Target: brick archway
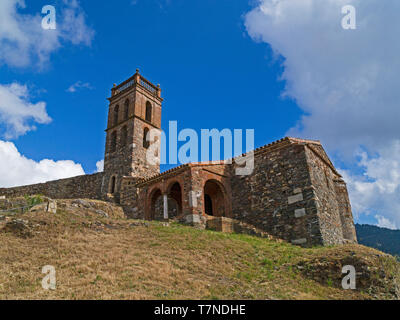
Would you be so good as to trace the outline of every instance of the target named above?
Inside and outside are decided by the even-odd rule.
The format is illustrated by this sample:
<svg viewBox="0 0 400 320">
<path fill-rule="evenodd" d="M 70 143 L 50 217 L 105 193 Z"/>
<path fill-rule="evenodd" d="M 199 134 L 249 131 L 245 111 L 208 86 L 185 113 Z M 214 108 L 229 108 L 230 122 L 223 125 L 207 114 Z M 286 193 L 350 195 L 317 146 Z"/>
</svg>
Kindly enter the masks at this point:
<svg viewBox="0 0 400 320">
<path fill-rule="evenodd" d="M 176 211 L 175 213 L 173 208 L 168 208 L 173 210 L 169 210 L 169 218 L 179 216 L 182 214 L 183 209 L 182 207 L 183 203 L 182 196 L 183 196 L 181 184 L 179 182 L 175 181 L 171 183 L 167 189 L 168 200 L 171 201 L 171 200 L 176 203 Z"/>
<path fill-rule="evenodd" d="M 150 194 L 148 198 L 148 217 L 146 217 L 150 220 L 153 220 L 157 218 L 156 214 L 161 210 L 157 210 L 157 204 L 159 207 L 159 199 L 163 198 L 162 197 L 162 193 L 160 189 L 156 188 L 150 193 Z"/>
<path fill-rule="evenodd" d="M 211 179 L 207 181 L 204 185 L 204 193 L 203 191 L 204 199 L 204 212 L 206 215 L 218 217 L 225 217 L 228 215 L 227 198 L 226 190 L 222 184 L 216 180 Z"/>
</svg>

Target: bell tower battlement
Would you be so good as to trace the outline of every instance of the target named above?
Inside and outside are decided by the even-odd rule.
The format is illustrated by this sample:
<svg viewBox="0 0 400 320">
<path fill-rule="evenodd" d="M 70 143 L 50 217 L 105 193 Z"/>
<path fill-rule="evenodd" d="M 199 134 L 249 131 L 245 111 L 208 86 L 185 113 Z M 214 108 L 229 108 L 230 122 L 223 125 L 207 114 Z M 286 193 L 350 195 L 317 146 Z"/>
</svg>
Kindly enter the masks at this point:
<svg viewBox="0 0 400 320">
<path fill-rule="evenodd" d="M 155 85 L 143 77 L 137 68 L 135 75 L 118 85 L 113 86 L 109 100 L 108 123 L 107 121 L 104 169 L 104 177 L 102 191 L 109 198 L 114 198 L 118 203 L 121 184 L 121 179 L 125 176 L 139 178 L 146 178 L 154 175 L 160 173 L 160 169 L 159 165 L 152 165 L 146 161 L 146 155 L 149 147 L 149 143 L 146 138 L 149 131 L 153 129 L 161 129 L 161 122 L 162 104 L 161 89 L 159 85 Z"/>
</svg>

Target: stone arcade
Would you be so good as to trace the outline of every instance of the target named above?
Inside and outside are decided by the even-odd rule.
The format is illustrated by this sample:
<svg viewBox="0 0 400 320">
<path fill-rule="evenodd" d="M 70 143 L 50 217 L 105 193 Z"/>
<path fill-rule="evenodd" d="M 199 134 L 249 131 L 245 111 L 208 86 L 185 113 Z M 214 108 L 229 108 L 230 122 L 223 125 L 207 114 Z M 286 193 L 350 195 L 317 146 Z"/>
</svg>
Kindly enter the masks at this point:
<svg viewBox="0 0 400 320">
<path fill-rule="evenodd" d="M 320 142 L 293 138 L 286 138 L 254 150 L 254 172 L 248 176 L 238 176 L 234 173 L 238 166 L 235 162 L 228 164 L 224 162 L 186 164 L 160 174 L 160 166 L 148 164 L 146 154 L 149 145 L 145 138 L 150 129 L 161 129 L 161 113 L 163 101 L 160 88 L 147 80 L 137 71 L 133 76 L 111 90 L 105 152 L 104 172 L 28 186 L 0 190 L 0 195 L 10 197 L 31 194 L 43 194 L 52 198 L 83 198 L 100 199 L 120 203 L 128 217 L 149 220 L 174 218 L 189 224 L 208 225 L 220 231 L 233 231 L 235 220 L 253 226 L 271 235 L 301 246 L 356 243 L 357 239 L 346 185 L 325 152 Z"/>
</svg>

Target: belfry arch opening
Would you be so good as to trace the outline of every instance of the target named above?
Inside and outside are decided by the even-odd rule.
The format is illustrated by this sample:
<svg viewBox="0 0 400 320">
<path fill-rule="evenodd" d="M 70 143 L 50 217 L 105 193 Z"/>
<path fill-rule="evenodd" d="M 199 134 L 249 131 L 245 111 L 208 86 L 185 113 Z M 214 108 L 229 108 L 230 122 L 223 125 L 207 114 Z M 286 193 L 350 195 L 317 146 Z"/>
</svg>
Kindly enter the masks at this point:
<svg viewBox="0 0 400 320">
<path fill-rule="evenodd" d="M 145 117 L 146 121 L 151 122 L 152 122 L 152 104 L 148 101 L 147 100 L 146 107 L 146 112 Z"/>
<path fill-rule="evenodd" d="M 212 180 L 206 182 L 204 189 L 204 212 L 206 215 L 218 217 L 225 217 L 227 212 L 226 206 L 225 195 L 225 191 L 223 186 L 219 182 Z"/>
<path fill-rule="evenodd" d="M 129 99 L 126 99 L 124 106 L 124 120 L 127 120 L 129 117 L 129 106 L 130 104 Z"/>
<path fill-rule="evenodd" d="M 117 105 L 114 110 L 113 121 L 113 126 L 116 126 L 118 124 L 119 118 L 119 105 Z"/>
</svg>

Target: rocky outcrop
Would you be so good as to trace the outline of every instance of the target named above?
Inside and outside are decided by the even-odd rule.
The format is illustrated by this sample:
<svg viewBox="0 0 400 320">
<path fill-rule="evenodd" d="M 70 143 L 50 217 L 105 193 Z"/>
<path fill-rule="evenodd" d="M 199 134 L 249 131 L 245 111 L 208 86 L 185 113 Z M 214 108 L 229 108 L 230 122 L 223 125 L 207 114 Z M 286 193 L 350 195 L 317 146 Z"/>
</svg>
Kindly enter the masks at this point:
<svg viewBox="0 0 400 320">
<path fill-rule="evenodd" d="M 306 277 L 322 284 L 342 289 L 342 281 L 345 274 L 341 273 L 344 266 L 353 266 L 356 271 L 356 290 L 360 292 L 365 292 L 371 295 L 377 299 L 400 299 L 400 270 L 398 270 L 398 265 L 395 258 L 389 255 L 376 251 L 375 254 L 371 254 L 371 249 L 359 247 L 350 248 L 343 249 L 339 255 L 337 250 L 334 255 L 327 255 L 310 259 L 311 260 L 305 260 L 294 267 Z"/>
<path fill-rule="evenodd" d="M 4 228 L 0 230 L 5 233 L 10 233 L 18 237 L 26 239 L 29 238 L 33 237 L 32 226 L 33 225 L 30 225 L 29 221 L 21 219 L 12 219 L 12 220 L 6 223 L 4 227 Z"/>
</svg>

